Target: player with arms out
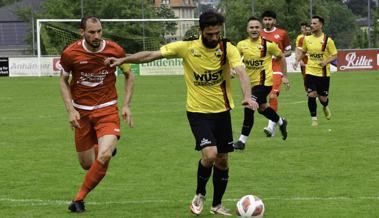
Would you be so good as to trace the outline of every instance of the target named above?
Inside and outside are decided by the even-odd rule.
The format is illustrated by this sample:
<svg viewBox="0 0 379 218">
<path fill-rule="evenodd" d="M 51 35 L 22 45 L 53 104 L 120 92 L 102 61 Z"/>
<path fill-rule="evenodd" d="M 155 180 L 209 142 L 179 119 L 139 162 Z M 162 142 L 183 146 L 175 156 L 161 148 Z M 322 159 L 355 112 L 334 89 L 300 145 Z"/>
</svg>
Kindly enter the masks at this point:
<svg viewBox="0 0 379 218">
<path fill-rule="evenodd" d="M 252 97 L 259 105 L 258 112 L 274 122 L 279 124 L 283 140 L 287 139 L 287 120 L 280 117 L 278 115 L 267 103 L 267 96 L 272 91 L 273 83 L 272 56 L 275 56 L 279 61 L 283 75 L 282 79 L 285 85 L 287 91 L 290 87 L 287 77 L 287 69 L 286 60 L 284 55 L 276 44 L 261 37 L 260 36 L 262 30 L 262 26 L 260 20 L 253 16 L 248 19 L 247 26 L 247 31 L 250 37 L 237 43 L 237 48 L 242 57 L 243 54 L 247 73 L 249 74 L 251 82 Z M 249 106 L 245 106 L 244 113 L 244 118 L 241 135 L 238 141 L 234 144 L 234 148 L 242 150 L 245 148 L 245 144 L 253 126 L 254 122 L 254 111 Z"/>
<path fill-rule="evenodd" d="M 300 38 L 297 48 L 296 46 L 295 54 L 296 60 L 298 56 L 299 57 L 302 52 L 302 47 L 305 37 L 312 34 L 312 30 L 311 26 L 307 24 L 305 27 L 305 36 L 301 38 Z M 306 67 L 308 60 L 308 53 L 306 53 L 304 57 L 300 62 L 301 71 L 303 76 L 304 86 L 306 92 L 307 92 L 306 79 L 306 72 L 305 74 Z"/>
<path fill-rule="evenodd" d="M 93 15 L 87 15 L 82 18 L 80 33 L 84 38 L 72 44 L 65 49 L 62 54 L 60 64 L 61 73 L 59 83 L 62 97 L 66 106 L 69 116 L 69 121 L 71 129 L 75 129 L 75 143 L 79 161 L 83 169 L 88 170 L 81 188 L 78 194 L 69 206 L 70 211 L 80 213 L 86 213 L 83 201 L 87 194 L 97 186 L 106 174 L 111 157 L 115 154 L 115 150 L 117 141 L 120 137 L 120 123 L 119 112 L 117 102 L 118 97 L 115 85 L 116 81 L 116 67 L 105 66 L 103 62 L 107 57 L 112 56 L 121 58 L 126 56 L 124 51 L 120 46 L 115 43 L 102 39 L 102 27 L 100 19 Z M 128 64 L 120 66 L 120 67 L 125 76 L 125 97 L 122 112 L 123 119 L 128 122 L 129 127 L 134 127 L 130 106 L 134 85 L 134 76 Z M 72 77 L 70 84 L 69 82 L 70 73 Z"/>
<path fill-rule="evenodd" d="M 330 81 L 330 63 L 334 62 L 337 58 L 337 53 L 338 53 L 333 40 L 322 32 L 322 28 L 324 25 L 325 20 L 321 16 L 315 15 L 312 19 L 311 27 L 314 35 L 306 36 L 303 42 L 302 48 L 302 52 L 293 65 L 293 67 L 296 71 L 299 62 L 304 58 L 308 51 L 308 62 L 306 68 L 306 83 L 308 95 L 308 106 L 312 120 L 312 126 L 317 126 L 318 124 L 316 113 L 317 109 L 316 97 L 318 96 L 320 102 L 323 106 L 324 113 L 327 120 L 331 120 L 331 113 L 328 107 L 329 99 L 328 100 Z"/>
<path fill-rule="evenodd" d="M 221 201 L 225 191 L 229 178 L 228 153 L 233 151 L 233 138 L 230 111 L 234 106 L 231 89 L 231 78 L 229 62 L 235 70 L 240 80 L 243 93 L 243 105 L 248 105 L 254 110 L 258 109 L 258 104 L 251 99 L 251 95 L 249 77 L 245 70 L 238 51 L 232 44 L 225 39 L 221 37 L 221 26 L 226 19 L 221 15 L 211 11 L 201 13 L 199 24 L 200 36 L 194 36 L 182 41 L 178 41 L 165 45 L 158 51 L 148 51 L 140 52 L 128 57 L 119 59 L 113 58 L 107 59 L 105 63 L 111 66 L 115 66 L 124 63 L 144 63 L 163 58 L 183 58 L 183 63 L 185 76 L 185 80 L 187 87 L 187 117 L 196 141 L 196 145 L 195 149 L 202 152 L 202 157 L 198 163 L 197 176 L 197 187 L 196 194 L 190 206 L 191 211 L 198 216 L 202 213 L 206 192 L 206 185 L 213 171 L 213 178 L 214 192 L 211 213 L 221 215 L 226 215 L 230 216 L 229 210 L 222 206 Z"/>
</svg>

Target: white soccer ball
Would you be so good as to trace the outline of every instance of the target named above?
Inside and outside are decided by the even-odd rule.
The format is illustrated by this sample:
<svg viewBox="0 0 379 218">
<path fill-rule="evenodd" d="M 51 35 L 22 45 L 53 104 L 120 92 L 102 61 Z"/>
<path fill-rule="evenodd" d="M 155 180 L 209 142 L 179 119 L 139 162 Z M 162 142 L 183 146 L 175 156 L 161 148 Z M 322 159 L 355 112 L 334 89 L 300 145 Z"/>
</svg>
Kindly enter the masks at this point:
<svg viewBox="0 0 379 218">
<path fill-rule="evenodd" d="M 251 195 L 247 195 L 243 197 L 237 202 L 236 209 L 236 213 L 238 217 L 245 218 L 250 217 L 259 218 L 263 217 L 265 209 L 264 205 L 261 199 L 260 200 L 257 196 Z"/>
</svg>

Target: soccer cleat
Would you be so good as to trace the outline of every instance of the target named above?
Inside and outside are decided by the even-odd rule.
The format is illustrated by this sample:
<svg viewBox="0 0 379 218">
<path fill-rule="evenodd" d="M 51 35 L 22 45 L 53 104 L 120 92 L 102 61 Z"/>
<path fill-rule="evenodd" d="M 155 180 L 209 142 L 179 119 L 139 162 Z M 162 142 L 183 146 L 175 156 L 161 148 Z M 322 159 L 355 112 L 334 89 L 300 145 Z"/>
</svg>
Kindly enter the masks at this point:
<svg viewBox="0 0 379 218">
<path fill-rule="evenodd" d="M 325 107 L 323 108 L 326 119 L 329 120 L 331 119 L 331 113 L 328 107 Z"/>
<path fill-rule="evenodd" d="M 272 137 L 273 136 L 272 131 L 273 130 L 269 127 L 265 127 L 264 130 L 263 130 L 267 137 Z"/>
<path fill-rule="evenodd" d="M 210 213 L 212 214 L 226 216 L 232 216 L 230 215 L 232 214 L 228 213 L 230 209 L 227 209 L 220 204 L 214 207 L 212 205 Z"/>
<path fill-rule="evenodd" d="M 116 147 L 112 153 L 112 157 L 116 155 L 117 151 L 117 149 Z"/>
<path fill-rule="evenodd" d="M 311 126 L 318 126 L 318 121 L 316 120 L 312 120 L 312 122 Z"/>
<path fill-rule="evenodd" d="M 84 203 L 83 200 L 78 200 L 80 201 L 72 201 L 69 206 L 68 209 L 72 211 L 70 212 L 85 213 L 86 213 L 86 211 L 84 207 Z"/>
<path fill-rule="evenodd" d="M 243 142 L 239 140 L 240 141 L 238 141 L 233 145 L 234 149 L 240 150 L 244 150 L 245 148 L 245 143 L 243 143 Z"/>
<path fill-rule="evenodd" d="M 283 141 L 284 140 L 286 140 L 288 133 L 286 128 L 288 121 L 286 119 L 282 118 L 283 122 L 283 123 L 280 127 L 279 125 L 281 132 Z"/>
<path fill-rule="evenodd" d="M 191 204 L 190 208 L 192 213 L 197 214 L 195 215 L 200 215 L 202 213 L 203 207 L 203 203 L 204 203 L 206 199 L 205 196 L 200 193 L 196 195 L 195 196 Z"/>
</svg>

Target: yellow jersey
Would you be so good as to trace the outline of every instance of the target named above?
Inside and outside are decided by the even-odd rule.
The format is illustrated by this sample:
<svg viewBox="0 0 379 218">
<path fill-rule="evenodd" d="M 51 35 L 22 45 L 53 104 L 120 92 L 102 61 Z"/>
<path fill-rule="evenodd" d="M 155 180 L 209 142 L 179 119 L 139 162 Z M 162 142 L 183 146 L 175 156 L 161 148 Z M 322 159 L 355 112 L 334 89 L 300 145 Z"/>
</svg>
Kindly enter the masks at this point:
<svg viewBox="0 0 379 218">
<path fill-rule="evenodd" d="M 306 68 L 306 74 L 312 75 L 320 77 L 330 77 L 330 63 L 323 67 L 319 65 L 320 62 L 329 59 L 332 55 L 336 55 L 338 53 L 333 40 L 329 37 L 324 34 L 317 38 L 312 35 L 305 37 L 303 42 L 302 49 L 303 52 L 308 52 L 308 60 Z"/>
<path fill-rule="evenodd" d="M 296 47 L 294 48 L 298 47 L 299 42 L 301 38 L 305 36 L 304 34 L 301 34 L 297 36 L 296 41 Z"/>
<path fill-rule="evenodd" d="M 185 81 L 187 86 L 187 101 L 186 108 L 188 112 L 209 113 L 218 113 L 230 110 L 234 107 L 232 95 L 230 68 L 229 61 L 233 68 L 237 66 L 243 66 L 239 53 L 235 46 L 222 37 L 219 43 L 215 48 L 208 48 L 203 45 L 202 40 L 202 36 L 193 36 L 185 40 L 174 42 L 161 47 L 162 56 L 168 59 L 177 58 L 183 58 L 183 64 L 185 77 Z"/>
<path fill-rule="evenodd" d="M 250 38 L 241 41 L 237 44 L 237 48 L 241 55 L 243 55 L 247 73 L 249 74 L 251 82 L 251 86 L 253 87 L 257 85 L 272 86 L 273 84 L 272 56 L 276 57 L 280 55 L 281 50 L 275 43 L 260 37 L 257 41 L 251 42 Z"/>
</svg>

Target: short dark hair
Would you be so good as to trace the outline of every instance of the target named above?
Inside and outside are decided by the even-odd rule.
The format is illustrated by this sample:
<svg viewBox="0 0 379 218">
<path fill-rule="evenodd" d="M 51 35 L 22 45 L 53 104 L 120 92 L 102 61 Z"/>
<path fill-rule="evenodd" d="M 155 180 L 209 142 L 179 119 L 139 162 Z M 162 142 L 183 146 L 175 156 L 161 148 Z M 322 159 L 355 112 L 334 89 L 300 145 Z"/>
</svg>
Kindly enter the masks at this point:
<svg viewBox="0 0 379 218">
<path fill-rule="evenodd" d="M 260 24 L 261 22 L 262 21 L 258 18 L 254 16 L 252 16 L 248 18 L 247 23 L 247 25 L 250 21 L 254 21 L 255 20 L 259 22 Z"/>
<path fill-rule="evenodd" d="M 299 24 L 302 26 L 310 25 L 305 21 L 304 21 Z"/>
<path fill-rule="evenodd" d="M 199 23 L 201 31 L 202 29 L 203 31 L 205 27 L 209 26 L 213 26 L 220 25 L 220 26 L 225 22 L 225 18 L 220 14 L 212 11 L 208 11 L 203 13 L 200 15 Z"/>
<path fill-rule="evenodd" d="M 92 22 L 95 23 L 99 21 L 100 23 L 100 18 L 96 17 L 98 16 L 92 15 L 85 15 L 81 20 L 81 29 L 85 30 L 86 26 L 86 23 L 88 19 L 91 19 Z"/>
<path fill-rule="evenodd" d="M 271 17 L 275 19 L 276 19 L 276 13 L 274 11 L 270 10 L 267 10 L 263 12 L 261 17 L 263 18 L 266 17 Z"/>
<path fill-rule="evenodd" d="M 318 15 L 316 15 L 311 18 L 313 19 L 318 19 L 320 23 L 322 23 L 324 26 L 325 19 L 322 17 Z"/>
<path fill-rule="evenodd" d="M 306 23 L 305 28 L 311 28 L 311 25 L 307 24 Z"/>
</svg>

